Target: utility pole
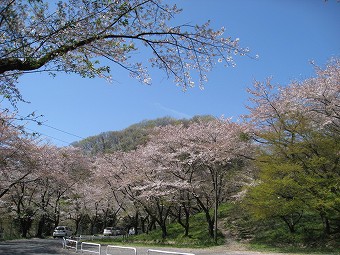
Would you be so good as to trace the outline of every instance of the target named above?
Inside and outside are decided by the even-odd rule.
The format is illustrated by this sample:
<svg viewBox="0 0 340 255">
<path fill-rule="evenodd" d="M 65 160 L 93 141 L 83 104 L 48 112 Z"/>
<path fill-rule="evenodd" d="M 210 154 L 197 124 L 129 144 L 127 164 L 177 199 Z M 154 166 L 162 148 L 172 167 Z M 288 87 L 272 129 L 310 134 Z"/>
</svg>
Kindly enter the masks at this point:
<svg viewBox="0 0 340 255">
<path fill-rule="evenodd" d="M 218 193 L 217 184 L 218 178 L 217 169 L 215 169 L 214 174 L 214 188 L 215 192 L 214 211 L 214 241 L 216 245 L 217 243 L 217 222 L 218 200 Z"/>
</svg>

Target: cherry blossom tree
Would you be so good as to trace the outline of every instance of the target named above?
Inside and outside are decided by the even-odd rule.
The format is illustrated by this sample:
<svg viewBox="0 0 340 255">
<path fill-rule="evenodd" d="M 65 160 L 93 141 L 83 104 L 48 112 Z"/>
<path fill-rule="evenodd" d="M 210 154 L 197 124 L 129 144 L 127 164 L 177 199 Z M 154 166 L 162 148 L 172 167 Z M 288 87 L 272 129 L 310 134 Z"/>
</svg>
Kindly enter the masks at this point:
<svg viewBox="0 0 340 255">
<path fill-rule="evenodd" d="M 34 199 L 36 195 L 36 187 L 33 183 L 25 182 L 20 182 L 14 186 L 9 195 L 9 200 L 11 204 L 10 208 L 13 214 L 15 223 L 19 228 L 22 237 L 26 238 L 28 235 L 35 217 L 37 210 L 34 204 Z"/>
<path fill-rule="evenodd" d="M 177 198 L 177 190 L 181 188 L 182 183 L 171 176 L 168 175 L 167 170 L 158 160 L 155 160 L 155 153 L 149 154 L 150 150 L 146 147 L 143 146 L 129 155 L 132 159 L 138 156 L 138 165 L 143 169 L 140 173 L 140 182 L 133 184 L 133 190 L 138 193 L 135 197 L 135 201 L 137 201 L 147 213 L 150 216 L 151 220 L 157 222 L 162 231 L 162 238 L 166 238 L 168 234 L 167 231 L 167 221 L 171 212 L 171 210 Z"/>
<path fill-rule="evenodd" d="M 20 164 L 20 171 L 24 170 L 27 174 L 25 178 L 21 178 L 15 182 L 3 197 L 3 199 L 9 203 L 15 220 L 20 230 L 22 238 L 27 236 L 34 220 L 40 212 L 40 209 L 44 208 L 42 211 L 45 212 L 44 206 L 48 206 L 47 199 L 48 196 L 43 188 L 43 176 L 47 176 L 44 168 L 40 168 L 40 161 L 43 157 L 41 152 L 43 151 L 42 147 L 36 145 L 31 143 L 30 151 L 25 152 L 29 154 L 27 157 L 30 163 L 28 165 L 24 164 Z M 14 168 L 11 175 L 15 175 Z M 47 214 L 43 213 L 41 214 L 44 216 Z M 11 160 L 15 160 L 14 156 Z M 10 165 L 14 165 L 11 161 Z"/>
<path fill-rule="evenodd" d="M 73 186 L 77 183 L 82 183 L 85 179 L 87 180 L 91 175 L 91 163 L 89 158 L 85 157 L 80 150 L 72 147 L 68 147 L 58 148 L 54 146 L 45 146 L 41 148 L 41 157 L 39 163 L 39 171 L 40 177 L 38 181 L 40 188 L 40 195 L 39 193 L 40 200 L 38 200 L 37 205 L 40 209 L 39 215 L 40 217 L 39 223 L 37 231 L 37 236 L 41 235 L 43 231 L 47 232 L 51 229 L 45 229 L 45 220 L 53 223 L 53 227 L 59 226 L 60 214 L 60 204 L 63 200 L 66 197 L 71 193 Z"/>
<path fill-rule="evenodd" d="M 123 217 L 120 214 L 124 209 L 125 204 L 127 203 L 124 198 L 118 191 L 114 189 L 113 185 L 109 181 L 98 174 L 98 172 L 103 173 L 97 168 L 99 165 L 97 161 L 95 164 L 96 166 L 93 172 L 93 175 L 88 179 L 86 179 L 86 184 L 79 186 L 77 190 L 81 191 L 82 199 L 84 202 L 85 213 L 90 223 L 89 230 L 90 234 L 94 234 L 99 231 L 103 232 L 104 228 L 108 226 L 114 227 L 118 224 L 118 219 Z"/>
<path fill-rule="evenodd" d="M 40 156 L 38 164 L 38 169 L 40 176 L 36 179 L 36 183 L 39 188 L 39 192 L 37 192 L 36 198 L 35 205 L 37 209 L 37 216 L 36 216 L 38 223 L 36 234 L 37 237 L 43 237 L 44 234 L 50 234 L 51 226 L 55 221 L 55 208 L 51 205 L 54 205 L 54 197 L 57 196 L 58 198 L 58 194 L 63 188 L 62 181 L 66 175 L 66 173 L 62 173 L 61 169 L 59 167 L 58 161 L 59 157 L 57 148 L 52 146 L 47 146 L 47 145 L 40 148 Z"/>
<path fill-rule="evenodd" d="M 315 124 L 319 128 L 330 128 L 334 132 L 339 133 L 339 111 L 339 92 L 340 88 L 339 81 L 339 74 L 340 60 L 337 58 L 330 60 L 325 69 L 315 66 L 315 69 L 317 77 L 308 79 L 302 82 L 296 81 L 291 82 L 288 86 L 273 85 L 270 78 L 263 82 L 256 81 L 252 89 L 247 90 L 251 95 L 250 99 L 251 105 L 247 108 L 250 112 L 249 116 L 254 125 L 262 129 L 275 128 L 275 124 L 279 121 L 281 116 L 284 117 L 293 118 L 294 114 L 304 116 Z"/>
<path fill-rule="evenodd" d="M 36 142 L 29 137 L 25 137 L 20 130 L 16 126 L 12 125 L 11 120 L 14 118 L 3 112 L 0 116 L 2 120 L 0 123 L 0 189 L 0 199 L 15 185 L 20 182 L 30 180 L 32 174 L 36 169 L 35 165 L 36 161 L 33 159 L 38 147 L 37 148 Z"/>
<path fill-rule="evenodd" d="M 15 181 L 11 187 L 2 198 L 9 206 L 12 210 L 13 217 L 18 224 L 23 237 L 26 237 L 34 221 L 37 223 L 36 236 L 40 237 L 51 234 L 51 229 L 58 225 L 61 214 L 63 209 L 61 205 L 72 193 L 71 187 L 87 178 L 89 169 L 90 162 L 85 158 L 79 150 L 71 147 L 59 148 L 47 145 L 41 146 L 35 145 L 35 147 L 31 146 L 31 151 L 26 151 L 29 155 L 29 160 L 30 164 L 26 166 L 21 164 L 21 171 L 27 168 L 26 172 L 30 174 Z M 15 171 L 11 172 L 14 176 Z"/>
<path fill-rule="evenodd" d="M 143 146 L 137 150 L 124 153 L 125 152 L 119 152 L 108 155 L 105 156 L 105 162 L 102 168 L 104 172 L 99 174 L 104 176 L 105 182 L 115 194 L 117 201 L 125 200 L 125 202 L 120 202 L 120 206 L 130 219 L 136 225 L 132 227 L 138 228 L 136 221 L 139 217 L 142 210 L 151 218 L 151 222 L 157 222 L 161 229 L 163 238 L 167 237 L 166 222 L 170 211 L 171 191 L 165 189 L 164 184 L 161 186 L 160 176 L 156 176 L 157 172 L 154 171 L 155 165 L 146 155 Z M 131 202 L 127 204 L 126 199 Z"/>
<path fill-rule="evenodd" d="M 241 139 L 243 134 L 248 132 L 246 125 L 241 125 L 225 119 L 215 119 L 211 120 L 204 120 L 192 123 L 187 126 L 183 125 L 171 125 L 158 128 L 154 135 L 150 137 L 150 141 L 144 150 L 149 151 L 149 159 L 158 162 L 158 168 L 154 167 L 155 176 L 152 180 L 158 179 L 168 193 L 171 187 L 176 191 L 190 191 L 199 206 L 205 213 L 209 228 L 209 234 L 216 239 L 217 223 L 217 213 L 218 205 L 225 200 L 227 195 L 225 192 L 228 185 L 236 185 L 231 181 L 229 174 L 242 167 L 236 163 L 250 156 L 252 152 L 252 146 L 249 139 Z M 210 216 L 210 209 L 214 207 L 215 212 L 214 216 Z M 190 204 L 190 197 L 188 197 L 186 202 Z"/>
<path fill-rule="evenodd" d="M 122 218 L 126 217 L 130 219 L 137 215 L 139 211 L 135 204 L 133 202 L 127 195 L 124 188 L 125 186 L 121 184 L 126 182 L 122 180 L 126 177 L 124 171 L 122 173 L 124 153 L 118 152 L 102 155 L 97 155 L 94 165 L 95 165 L 94 176 L 95 181 L 97 188 L 100 187 L 101 192 L 101 196 L 104 197 L 105 203 L 106 205 L 103 212 L 104 214 L 104 226 L 116 226 L 118 218 Z M 124 225 L 126 224 L 129 225 L 129 223 L 125 222 Z M 126 226 L 128 228 L 133 226 Z M 134 226 L 137 229 L 138 226 Z M 137 222 L 134 224 L 137 225 Z"/>
<path fill-rule="evenodd" d="M 17 119 L 15 115 L 10 115 L 3 111 L 0 115 L 1 120 L 0 129 L 0 199 L 15 211 L 15 217 L 20 227 L 22 236 L 26 237 L 32 223 L 33 217 L 37 211 L 35 205 L 36 185 L 39 178 L 39 165 L 41 148 L 38 144 L 38 141 L 24 133 L 21 128 L 13 124 L 13 120 Z"/>
<path fill-rule="evenodd" d="M 170 216 L 176 214 L 177 219 L 183 226 L 187 235 L 189 231 L 189 217 L 192 212 L 197 212 L 197 207 L 204 211 L 206 216 L 210 235 L 214 237 L 214 225 L 217 221 L 216 215 L 210 215 L 213 207 L 217 213 L 218 205 L 239 191 L 239 184 L 233 177 L 236 171 L 246 175 L 250 174 L 245 170 L 245 161 L 252 153 L 252 146 L 249 139 L 245 138 L 248 131 L 247 126 L 224 119 L 206 118 L 182 125 L 170 125 L 154 129 L 153 133 L 149 136 L 147 144 L 139 146 L 136 150 L 125 152 L 117 152 L 96 156 L 94 174 L 92 183 L 102 192 L 95 201 L 100 201 L 101 197 L 105 197 L 108 202 L 110 196 L 115 199 L 110 203 L 120 210 L 120 215 L 136 222 L 143 212 L 151 219 L 150 223 L 156 223 L 161 229 L 163 238 L 167 237 L 167 224 Z"/>
<path fill-rule="evenodd" d="M 150 55 L 149 62 L 152 67 L 156 67 L 164 71 L 169 77 L 173 77 L 176 84 L 184 89 L 195 86 L 192 71 L 197 71 L 199 87 L 207 81 L 207 73 L 218 62 L 223 62 L 227 65 L 235 65 L 233 55 L 247 55 L 249 50 L 239 47 L 239 38 L 223 37 L 224 28 L 214 31 L 208 22 L 202 25 L 190 25 L 186 24 L 170 25 L 181 10 L 175 5 L 171 6 L 160 0 L 106 0 L 94 1 L 84 0 L 80 1 L 66 0 L 59 1 L 31 0 L 3 0 L 0 5 L 0 92 L 14 102 L 21 99 L 20 93 L 14 85 L 22 74 L 34 72 L 48 72 L 54 74 L 59 71 L 78 74 L 84 77 L 98 77 L 110 78 L 110 69 L 116 67 L 125 69 L 134 77 L 143 83 L 150 84 L 151 80 L 147 70 L 149 65 L 138 61 L 132 56 L 143 46 Z M 113 66 L 106 65 L 109 61 Z"/>
<path fill-rule="evenodd" d="M 184 227 L 186 237 L 189 233 L 189 218 L 193 212 L 192 207 L 196 205 L 191 191 L 190 186 L 194 182 L 192 169 L 184 164 L 180 158 L 175 158 L 174 151 L 179 148 L 177 144 L 171 140 L 167 140 L 168 136 L 161 136 L 165 134 L 169 135 L 180 132 L 180 129 L 173 128 L 173 129 L 164 127 L 164 132 L 157 130 L 151 135 L 148 144 L 142 148 L 144 158 L 145 156 L 147 162 L 152 163 L 152 172 L 147 174 L 148 177 L 143 187 L 141 189 L 143 193 L 147 187 L 148 194 L 155 196 L 156 192 L 161 195 L 167 197 L 167 204 L 171 205 L 167 211 L 167 215 L 174 215 L 179 223 Z M 166 224 L 165 225 L 164 230 L 166 233 Z M 177 132 L 171 132 L 175 129 Z M 170 129 L 171 133 L 167 133 Z"/>
</svg>

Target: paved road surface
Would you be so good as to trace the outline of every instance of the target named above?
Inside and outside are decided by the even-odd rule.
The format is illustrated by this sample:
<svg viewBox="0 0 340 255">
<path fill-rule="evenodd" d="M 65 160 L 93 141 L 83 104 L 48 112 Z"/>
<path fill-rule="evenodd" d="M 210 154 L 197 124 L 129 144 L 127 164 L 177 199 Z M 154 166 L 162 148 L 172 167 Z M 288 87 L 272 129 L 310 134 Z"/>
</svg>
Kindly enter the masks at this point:
<svg viewBox="0 0 340 255">
<path fill-rule="evenodd" d="M 62 249 L 62 239 L 20 239 L 22 240 L 4 241 L 0 241 L 0 254 L 3 255 L 57 255 L 62 254 L 67 255 L 74 254 L 72 255 L 81 254 L 80 250 L 77 254 L 74 250 Z M 155 250 L 172 251 L 180 252 L 191 253 L 197 255 L 278 255 L 274 253 L 267 253 L 253 252 L 238 250 L 232 250 L 223 246 L 218 246 L 220 247 L 216 247 L 205 249 L 195 249 L 173 248 L 151 248 Z M 137 247 L 137 255 L 147 255 L 147 250 L 150 248 L 142 247 Z M 131 255 L 134 253 L 124 253 L 123 250 L 116 250 L 114 255 Z M 106 255 L 106 246 L 103 245 L 101 255 Z M 151 253 L 148 255 L 162 255 L 164 254 L 158 253 Z M 83 254 L 95 254 L 93 253 L 88 253 L 84 252 Z M 282 252 L 280 255 L 284 255 Z"/>
<path fill-rule="evenodd" d="M 0 241 L 0 254 L 3 255 L 43 255 L 76 254 L 70 251 L 66 251 L 62 249 L 62 239 L 20 239 L 21 240 L 4 241 Z"/>
</svg>

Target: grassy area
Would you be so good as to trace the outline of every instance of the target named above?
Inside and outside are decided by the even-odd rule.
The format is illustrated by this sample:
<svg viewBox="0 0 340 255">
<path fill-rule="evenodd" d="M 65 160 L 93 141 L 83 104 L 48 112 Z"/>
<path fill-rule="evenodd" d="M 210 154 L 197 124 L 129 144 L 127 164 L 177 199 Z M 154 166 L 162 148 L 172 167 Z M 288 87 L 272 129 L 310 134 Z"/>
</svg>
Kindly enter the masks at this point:
<svg viewBox="0 0 340 255">
<path fill-rule="evenodd" d="M 316 254 L 340 254 L 340 233 L 331 235 L 326 235 L 323 230 L 323 227 L 318 215 L 306 212 L 296 227 L 296 231 L 293 233 L 289 232 L 286 224 L 281 219 L 271 219 L 259 221 L 256 221 L 250 218 L 246 213 L 241 213 L 240 207 L 236 206 L 230 211 L 229 218 L 233 218 L 233 222 L 238 226 L 231 225 L 229 220 L 229 226 L 227 227 L 242 229 L 247 228 L 253 237 L 248 241 L 250 249 L 254 250 L 263 251 L 293 253 Z M 242 238 L 242 232 L 240 232 L 238 236 Z"/>
<path fill-rule="evenodd" d="M 230 204 L 225 204 L 220 207 L 219 214 L 219 221 L 224 223 L 225 228 L 230 230 L 234 233 L 228 239 L 232 238 L 237 241 L 241 242 L 245 242 L 244 233 L 239 230 L 247 228 L 247 233 L 252 235 L 252 238 L 246 241 L 246 245 L 249 249 L 257 251 L 310 254 L 329 254 L 340 255 L 340 247 L 339 236 L 327 237 L 323 236 L 317 223 L 313 226 L 302 224 L 296 233 L 292 234 L 288 232 L 285 225 L 281 222 L 274 221 L 258 222 L 254 222 L 244 215 L 236 205 Z M 216 245 L 213 240 L 208 234 L 208 228 L 204 214 L 200 213 L 190 218 L 190 227 L 189 236 L 184 236 L 184 229 L 177 223 L 168 224 L 168 236 L 165 240 L 161 238 L 161 230 L 157 229 L 145 234 L 123 238 L 114 239 L 115 244 L 126 244 L 140 246 L 146 245 L 151 246 L 166 246 L 196 248 L 201 248 L 210 247 Z M 225 244 L 226 238 L 219 232 L 217 245 L 221 245 Z M 104 239 L 100 241 L 102 244 L 113 243 L 113 239 Z"/>
<path fill-rule="evenodd" d="M 281 226 L 278 224 L 274 225 L 273 223 L 273 228 L 269 229 L 263 229 L 257 233 L 254 238 L 250 241 L 250 245 L 251 249 L 255 250 L 264 251 L 272 251 L 290 253 L 324 254 L 336 254 L 340 255 L 340 240 L 339 236 L 326 236 L 320 232 L 306 231 L 306 229 L 300 229 L 295 233 L 290 233 L 286 231 L 285 226 Z M 313 237 L 310 236 L 314 233 Z"/>
<path fill-rule="evenodd" d="M 147 234 L 142 234 L 135 236 L 130 236 L 127 238 L 119 238 L 115 239 L 115 242 L 122 243 L 127 243 L 155 245 L 183 247 L 199 248 L 206 247 L 210 247 L 215 245 L 214 240 L 209 237 L 208 231 L 208 227 L 204 215 L 200 213 L 190 218 L 190 228 L 189 235 L 185 237 L 183 228 L 180 224 L 176 223 L 169 224 L 167 229 L 168 235 L 166 239 L 161 238 L 162 234 L 160 229 L 158 229 L 151 231 Z M 224 239 L 223 235 L 219 232 L 218 239 L 218 245 L 224 244 Z M 100 242 L 107 243 L 112 243 L 112 239 L 104 239 Z"/>
</svg>

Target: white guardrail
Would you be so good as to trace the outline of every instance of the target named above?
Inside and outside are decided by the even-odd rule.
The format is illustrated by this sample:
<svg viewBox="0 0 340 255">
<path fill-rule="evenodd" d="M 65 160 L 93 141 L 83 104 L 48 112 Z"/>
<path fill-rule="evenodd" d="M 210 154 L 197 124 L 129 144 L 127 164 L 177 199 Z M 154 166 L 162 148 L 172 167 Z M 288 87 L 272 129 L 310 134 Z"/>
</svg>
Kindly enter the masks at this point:
<svg viewBox="0 0 340 255">
<path fill-rule="evenodd" d="M 194 255 L 196 254 L 190 253 L 185 253 L 177 252 L 165 251 L 157 250 L 149 249 L 147 252 L 148 255 L 151 253 L 155 253 L 168 254 L 183 255 Z"/>
<path fill-rule="evenodd" d="M 98 254 L 100 255 L 101 253 L 101 244 L 92 243 L 86 242 L 82 242 L 81 245 L 81 253 L 85 252 L 90 253 Z"/>
<path fill-rule="evenodd" d="M 78 250 L 78 244 L 79 242 L 75 240 L 69 239 L 65 239 L 64 237 L 63 242 L 63 248 L 65 249 L 69 248 L 71 249 L 75 249 L 76 253 Z"/>
<path fill-rule="evenodd" d="M 80 243 L 80 249 L 81 253 L 85 252 L 86 253 L 101 254 L 101 244 L 87 242 L 83 242 L 71 239 L 65 239 L 64 237 L 63 242 L 63 247 L 64 249 L 68 248 L 75 249 L 76 254 L 79 250 L 78 247 Z M 106 251 L 106 255 L 114 255 L 118 254 L 116 250 L 123 250 L 128 253 L 132 255 L 137 255 L 137 249 L 133 247 L 117 246 L 111 245 L 107 245 Z M 187 253 L 170 251 L 156 250 L 152 249 L 148 249 L 147 251 L 147 255 L 158 254 L 162 254 L 183 255 L 196 255 L 192 253 Z"/>
<path fill-rule="evenodd" d="M 133 247 L 116 246 L 112 245 L 108 245 L 106 251 L 106 255 L 115 255 L 119 253 L 109 253 L 113 250 L 126 250 L 131 251 L 131 254 L 137 255 L 137 249 Z"/>
</svg>

